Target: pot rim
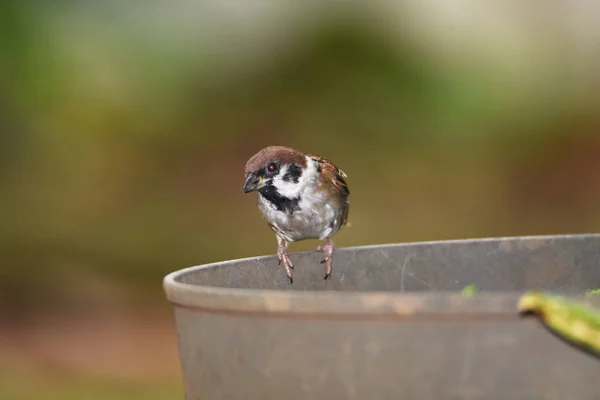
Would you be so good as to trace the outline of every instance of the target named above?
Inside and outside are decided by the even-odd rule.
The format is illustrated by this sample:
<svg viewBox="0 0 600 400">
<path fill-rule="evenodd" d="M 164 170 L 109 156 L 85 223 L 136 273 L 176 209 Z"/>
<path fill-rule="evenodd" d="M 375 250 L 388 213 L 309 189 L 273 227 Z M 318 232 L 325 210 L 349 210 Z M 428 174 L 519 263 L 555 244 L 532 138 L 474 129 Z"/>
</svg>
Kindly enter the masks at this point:
<svg viewBox="0 0 600 400">
<path fill-rule="evenodd" d="M 279 315 L 320 317 L 373 318 L 413 319 L 428 318 L 441 319 L 461 316 L 480 320 L 501 319 L 519 319 L 516 302 L 525 291 L 487 291 L 468 296 L 456 291 L 391 292 L 387 291 L 324 291 L 316 290 L 298 291 L 292 290 L 231 288 L 190 284 L 179 281 L 181 277 L 199 270 L 223 267 L 231 267 L 238 263 L 251 261 L 256 262 L 275 258 L 275 255 L 263 255 L 192 266 L 171 272 L 163 278 L 163 287 L 168 301 L 178 308 L 185 308 L 214 313 Z M 565 234 L 561 235 L 537 235 L 411 242 L 356 246 L 339 248 L 339 252 L 391 247 L 409 247 L 443 244 L 460 244 L 502 241 L 507 242 L 549 240 L 556 240 L 600 238 L 600 234 Z M 600 296 L 583 298 L 584 302 L 600 306 Z M 567 297 L 582 300 L 579 296 L 568 295 Z M 307 251 L 291 254 L 304 254 L 313 252 Z"/>
</svg>

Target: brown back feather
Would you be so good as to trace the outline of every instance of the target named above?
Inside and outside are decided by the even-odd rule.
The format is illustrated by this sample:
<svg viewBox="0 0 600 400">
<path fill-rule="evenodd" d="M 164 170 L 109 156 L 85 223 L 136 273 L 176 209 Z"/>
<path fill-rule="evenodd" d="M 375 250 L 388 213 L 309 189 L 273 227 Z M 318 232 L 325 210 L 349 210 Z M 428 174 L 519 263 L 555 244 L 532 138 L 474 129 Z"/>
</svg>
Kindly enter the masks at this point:
<svg viewBox="0 0 600 400">
<path fill-rule="evenodd" d="M 346 176 L 347 177 L 345 173 L 334 165 L 330 160 L 320 156 L 311 154 L 310 157 L 318 163 L 322 171 L 323 180 L 332 182 L 334 187 L 345 197 L 349 197 L 350 193 L 348 186 L 345 180 Z"/>
<path fill-rule="evenodd" d="M 348 224 L 349 210 L 349 204 L 348 197 L 350 194 L 349 188 L 345 179 L 347 177 L 345 173 L 334 165 L 331 161 L 323 157 L 316 155 L 308 155 L 314 160 L 318 162 L 322 172 L 323 181 L 334 183 L 331 190 L 336 192 L 342 202 L 346 204 L 343 210 L 341 225 L 344 226 Z"/>
</svg>

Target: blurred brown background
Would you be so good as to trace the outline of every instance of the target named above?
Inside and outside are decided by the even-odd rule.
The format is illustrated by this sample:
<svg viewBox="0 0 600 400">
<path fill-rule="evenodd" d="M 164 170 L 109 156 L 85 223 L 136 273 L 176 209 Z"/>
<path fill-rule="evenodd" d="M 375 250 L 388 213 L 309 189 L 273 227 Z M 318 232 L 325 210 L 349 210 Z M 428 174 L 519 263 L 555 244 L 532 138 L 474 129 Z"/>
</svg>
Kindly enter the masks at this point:
<svg viewBox="0 0 600 400">
<path fill-rule="evenodd" d="M 242 195 L 244 161 L 264 145 L 281 144 L 329 157 L 349 175 L 352 225 L 335 236 L 339 247 L 397 242 L 516 235 L 597 232 L 600 227 L 600 8 L 594 0 L 574 2 L 480 2 L 473 0 L 429 2 L 387 1 L 322 2 L 238 1 L 4 1 L 0 23 L 0 399 L 44 398 L 49 399 L 182 399 L 176 338 L 171 313 L 162 291 L 162 276 L 176 269 L 209 262 L 274 253 L 276 240 L 257 212 L 254 195 Z M 293 245 L 292 251 L 315 250 L 316 240 Z"/>
</svg>

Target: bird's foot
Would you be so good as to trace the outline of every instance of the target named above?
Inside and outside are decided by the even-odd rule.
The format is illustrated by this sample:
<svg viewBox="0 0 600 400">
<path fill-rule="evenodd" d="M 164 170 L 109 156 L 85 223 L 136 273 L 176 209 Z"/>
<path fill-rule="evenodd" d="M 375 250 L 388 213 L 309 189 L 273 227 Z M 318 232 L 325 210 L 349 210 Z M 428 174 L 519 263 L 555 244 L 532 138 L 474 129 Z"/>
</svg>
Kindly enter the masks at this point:
<svg viewBox="0 0 600 400">
<path fill-rule="evenodd" d="M 277 255 L 279 260 L 279 266 L 283 262 L 284 267 L 288 278 L 291 284 L 293 284 L 292 270 L 294 269 L 293 265 L 287 253 L 287 244 L 281 243 L 278 247 L 277 251 Z"/>
<path fill-rule="evenodd" d="M 332 273 L 332 268 L 333 254 L 335 247 L 333 240 L 329 239 L 327 244 L 317 246 L 317 250 L 325 252 L 324 258 L 321 262 L 321 264 L 326 263 L 326 273 L 324 279 L 326 280 L 330 278 Z"/>
</svg>

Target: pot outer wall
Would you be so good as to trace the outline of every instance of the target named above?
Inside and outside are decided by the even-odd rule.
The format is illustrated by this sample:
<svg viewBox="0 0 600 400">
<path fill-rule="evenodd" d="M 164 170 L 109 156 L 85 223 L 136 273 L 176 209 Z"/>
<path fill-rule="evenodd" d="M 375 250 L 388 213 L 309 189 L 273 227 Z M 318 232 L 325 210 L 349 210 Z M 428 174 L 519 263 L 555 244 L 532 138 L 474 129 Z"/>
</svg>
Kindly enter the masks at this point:
<svg viewBox="0 0 600 400">
<path fill-rule="evenodd" d="M 165 280 L 166 295 L 174 305 L 186 399 L 424 399 L 600 399 L 600 360 L 571 346 L 553 335 L 534 318 L 523 318 L 517 314 L 517 299 L 527 289 L 543 289 L 576 297 L 600 286 L 600 234 L 562 236 L 488 239 L 373 246 L 340 249 L 335 254 L 332 280 L 323 281 L 322 254 L 315 252 L 291 253 L 295 267 L 294 284 L 290 286 L 275 256 L 259 257 L 190 268 L 170 274 Z M 482 291 L 473 297 L 461 295 L 459 290 L 473 283 Z M 596 299 L 585 299 L 594 305 L 600 306 Z"/>
</svg>

